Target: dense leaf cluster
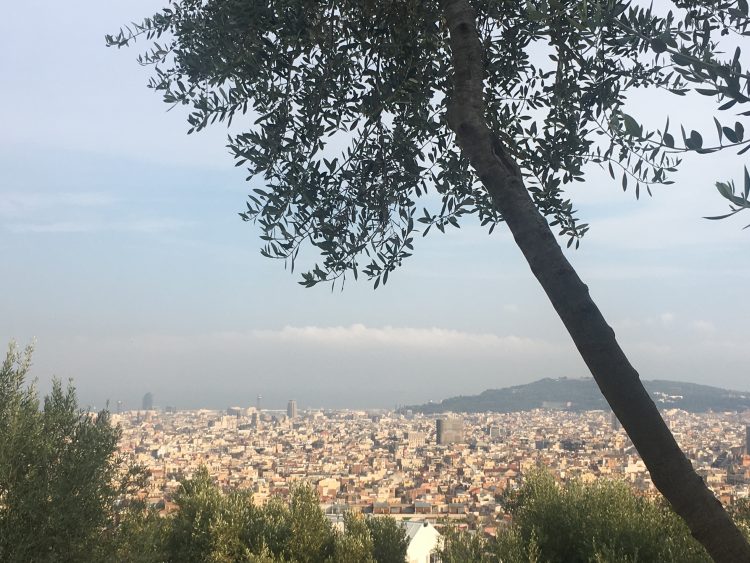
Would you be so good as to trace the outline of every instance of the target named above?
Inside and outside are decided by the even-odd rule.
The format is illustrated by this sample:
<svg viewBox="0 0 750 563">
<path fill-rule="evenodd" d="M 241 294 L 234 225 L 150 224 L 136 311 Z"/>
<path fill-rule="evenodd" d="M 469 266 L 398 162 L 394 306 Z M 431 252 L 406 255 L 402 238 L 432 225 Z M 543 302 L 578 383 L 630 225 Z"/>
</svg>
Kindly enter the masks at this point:
<svg viewBox="0 0 750 563">
<path fill-rule="evenodd" d="M 172 0 L 164 10 L 107 38 L 108 45 L 127 46 L 142 35 L 153 43 L 139 62 L 155 67 L 150 86 L 162 94 L 166 103 L 188 105 L 191 132 L 218 121 L 236 124 L 242 131 L 230 137 L 229 146 L 238 166 L 247 165 L 254 187 L 241 218 L 258 222 L 262 232 L 263 254 L 295 263 L 301 246 L 316 246 L 322 259 L 303 275 L 306 286 L 363 272 L 378 284 L 413 251 L 415 231 L 458 227 L 461 217 L 473 214 L 491 230 L 502 219 L 455 143 L 445 112 L 452 93 L 450 51 L 438 0 L 347 0 L 340 2 L 312 0 Z M 497 140 L 518 163 L 538 207 L 569 241 L 576 244 L 589 227 L 579 222 L 564 186 L 583 179 L 586 164 L 597 163 L 620 175 L 623 189 L 665 184 L 684 152 L 708 153 L 726 147 L 750 148 L 740 121 L 724 126 L 717 121 L 719 144 L 707 148 L 699 131 L 682 132 L 677 141 L 667 127 L 650 132 L 624 111 L 626 93 L 633 88 L 663 89 L 682 96 L 693 90 L 718 101 L 721 111 L 748 101 L 748 74 L 741 67 L 739 47 L 729 59 L 722 59 L 719 37 L 748 35 L 747 1 L 676 1 L 666 14 L 636 3 L 613 0 L 532 0 L 527 2 L 473 1 L 485 54 L 486 117 Z"/>
<path fill-rule="evenodd" d="M 528 474 L 522 487 L 509 496 L 508 509 L 513 516 L 512 524 L 491 539 L 478 535 L 473 536 L 453 530 L 448 532 L 441 556 L 443 563 L 462 563 L 468 561 L 483 563 L 511 562 L 516 563 L 629 563 L 644 562 L 681 563 L 706 563 L 711 560 L 701 546 L 692 538 L 686 525 L 662 502 L 656 502 L 634 494 L 625 483 L 600 480 L 588 485 L 575 480 L 559 485 L 551 475 L 542 470 Z"/>
<path fill-rule="evenodd" d="M 109 524 L 113 504 L 120 490 L 114 485 L 119 467 L 114 455 L 119 437 L 119 431 L 112 426 L 106 411 L 93 418 L 78 409 L 74 388 L 69 385 L 65 390 L 59 381 L 54 381 L 52 391 L 41 404 L 34 386 L 27 387 L 25 380 L 30 366 L 31 349 L 22 352 L 12 344 L 0 369 L 0 561 L 8 562 L 87 561 L 99 551 L 102 530 Z"/>
<path fill-rule="evenodd" d="M 392 518 L 364 518 L 350 513 L 345 515 L 343 530 L 335 529 L 320 509 L 318 497 L 310 487 L 301 484 L 292 489 L 289 503 L 277 498 L 262 507 L 254 506 L 250 493 L 241 491 L 221 493 L 205 469 L 201 469 L 192 479 L 184 481 L 175 500 L 179 510 L 167 517 L 160 517 L 154 512 L 136 504 L 124 515 L 115 535 L 114 549 L 110 555 L 111 561 L 147 563 L 198 561 L 202 562 L 251 563 L 400 563 L 405 560 L 407 543 L 403 528 Z M 139 551 L 133 548 L 138 545 L 144 546 Z"/>
</svg>

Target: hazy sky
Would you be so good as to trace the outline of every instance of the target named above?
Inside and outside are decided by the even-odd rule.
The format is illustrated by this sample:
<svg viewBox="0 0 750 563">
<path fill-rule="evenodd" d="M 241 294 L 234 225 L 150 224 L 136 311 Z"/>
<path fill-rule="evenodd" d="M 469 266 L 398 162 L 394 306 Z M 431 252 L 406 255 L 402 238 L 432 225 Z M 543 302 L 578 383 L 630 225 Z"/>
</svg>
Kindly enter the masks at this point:
<svg viewBox="0 0 750 563">
<path fill-rule="evenodd" d="M 300 406 L 376 407 L 433 400 L 556 376 L 581 377 L 588 372 L 504 227 L 489 236 L 475 226 L 419 240 L 415 255 L 376 292 L 367 282 L 349 283 L 344 292 L 302 288 L 280 263 L 259 257 L 257 231 L 237 218 L 250 188 L 224 148 L 226 132 L 218 128 L 187 137 L 184 114 L 170 111 L 146 85 L 148 73 L 134 62 L 138 51 L 105 49 L 103 35 L 159 9 L 161 1 L 63 2 L 28 0 L 7 4 L 0 22 L 0 258 L 0 341 L 36 342 L 34 374 L 44 390 L 52 376 L 73 377 L 83 404 L 102 407 L 107 399 L 137 408 L 145 391 L 153 391 L 156 404 L 182 407 L 251 405 L 260 392 L 268 408 L 281 407 L 294 397 Z M 750 390 L 748 332 L 750 231 L 739 230 L 750 218 L 711 223 L 700 216 L 726 212 L 726 205 L 712 187 L 716 179 L 741 178 L 742 156 L 688 158 L 674 186 L 657 189 L 654 198 L 638 201 L 597 170 L 572 193 L 583 219 L 593 225 L 580 250 L 568 253 L 644 379 L 677 379 Z M 712 131 L 711 115 L 702 111 L 702 99 L 669 106 L 673 121 Z M 632 100 L 631 113 L 662 121 L 664 104 L 641 96 Z"/>
</svg>

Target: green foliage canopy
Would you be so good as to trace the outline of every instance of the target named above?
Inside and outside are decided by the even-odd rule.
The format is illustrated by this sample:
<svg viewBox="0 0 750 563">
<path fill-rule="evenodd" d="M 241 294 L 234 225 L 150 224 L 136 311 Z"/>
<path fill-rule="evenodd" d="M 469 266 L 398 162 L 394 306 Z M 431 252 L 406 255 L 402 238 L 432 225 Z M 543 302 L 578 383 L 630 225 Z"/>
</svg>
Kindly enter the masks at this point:
<svg viewBox="0 0 750 563">
<path fill-rule="evenodd" d="M 119 491 L 116 483 L 119 467 L 115 457 L 119 431 L 111 425 L 107 412 L 103 411 L 93 417 L 79 409 L 72 384 L 65 389 L 58 380 L 54 380 L 51 394 L 45 398 L 40 408 L 38 394 L 33 385 L 27 386 L 26 378 L 31 364 L 31 349 L 22 352 L 12 343 L 0 370 L 0 510 L 0 560 L 9 562 L 48 561 L 89 561 L 101 556 L 101 540 L 110 521 L 112 505 Z"/>
<path fill-rule="evenodd" d="M 485 563 L 497 563 L 501 561 L 561 563 L 641 563 L 658 561 L 665 563 L 706 563 L 711 561 L 702 546 L 693 538 L 684 522 L 662 501 L 653 501 L 633 493 L 626 483 L 603 480 L 591 484 L 569 481 L 560 486 L 549 473 L 539 470 L 527 476 L 521 488 L 509 497 L 508 509 L 514 518 L 510 528 L 499 531 L 497 538 L 491 540 L 478 536 L 471 536 L 453 531 L 446 535 L 446 542 L 441 554 L 444 563 L 457 563 L 470 560 Z"/>
<path fill-rule="evenodd" d="M 436 0 L 346 0 L 336 3 L 307 0 L 174 0 L 159 13 L 106 38 L 109 45 L 125 47 L 140 37 L 153 41 L 139 62 L 155 67 L 150 84 L 168 103 L 189 106 L 191 133 L 216 122 L 240 120 L 243 131 L 229 137 L 229 149 L 251 178 L 265 185 L 252 191 L 242 218 L 260 225 L 265 255 L 294 263 L 300 249 L 307 244 L 318 249 L 322 260 L 302 275 L 304 286 L 363 272 L 378 284 L 412 252 L 415 232 L 457 226 L 464 215 L 474 215 L 491 230 L 502 218 L 456 144 L 446 111 L 452 93 L 450 49 L 440 3 Z M 472 1 L 485 54 L 486 118 L 496 140 L 519 165 L 536 204 L 570 244 L 577 244 L 589 227 L 578 220 L 566 190 L 570 183 L 583 180 L 586 164 L 598 163 L 638 196 L 642 188 L 671 183 L 668 178 L 685 152 L 708 153 L 729 147 L 745 152 L 750 146 L 741 120 L 716 121 L 718 142 L 709 146 L 701 132 L 682 127 L 679 134 L 671 133 L 668 118 L 663 128 L 650 130 L 625 111 L 626 93 L 638 87 L 665 90 L 681 96 L 695 94 L 713 99 L 724 113 L 750 100 L 739 48 L 724 56 L 721 38 L 748 35 L 747 0 L 694 0 L 673 2 L 670 10 L 613 0 L 533 0 L 526 2 Z M 738 208 L 747 207 L 748 190 L 733 195 L 727 182 L 720 192 Z"/>
<path fill-rule="evenodd" d="M 334 528 L 321 509 L 315 490 L 302 482 L 292 487 L 288 503 L 280 498 L 271 499 L 264 507 L 253 504 L 251 492 L 243 491 L 222 492 L 203 466 L 189 479 L 184 480 L 174 500 L 178 508 L 176 512 L 164 517 L 157 516 L 156 512 L 137 505 L 124 514 L 114 535 L 110 561 L 122 563 L 181 563 L 187 561 L 219 563 L 401 563 L 405 559 L 407 544 L 404 530 L 391 517 L 364 519 L 361 515 L 345 514 L 343 531 Z"/>
<path fill-rule="evenodd" d="M 404 530 L 393 518 L 387 517 L 383 518 L 371 518 L 366 520 L 366 524 L 373 541 L 374 558 L 377 563 L 397 563 L 404 559 L 408 546 L 408 541 L 405 535 Z"/>
</svg>

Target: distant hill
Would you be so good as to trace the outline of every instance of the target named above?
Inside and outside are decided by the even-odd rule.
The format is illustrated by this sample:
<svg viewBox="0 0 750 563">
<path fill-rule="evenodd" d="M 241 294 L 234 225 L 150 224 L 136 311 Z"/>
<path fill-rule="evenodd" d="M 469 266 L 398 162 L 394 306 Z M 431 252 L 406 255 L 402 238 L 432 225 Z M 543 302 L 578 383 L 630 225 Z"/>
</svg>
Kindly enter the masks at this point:
<svg viewBox="0 0 750 563">
<path fill-rule="evenodd" d="M 527 384 L 485 391 L 478 395 L 452 397 L 437 403 L 403 407 L 412 411 L 428 414 L 447 412 L 514 412 L 542 408 L 552 408 L 578 411 L 608 409 L 608 406 L 592 378 L 577 379 L 559 378 L 547 378 Z M 660 380 L 642 381 L 659 408 L 676 408 L 691 412 L 722 411 L 736 411 L 750 409 L 750 392 L 742 392 L 691 383 Z"/>
</svg>

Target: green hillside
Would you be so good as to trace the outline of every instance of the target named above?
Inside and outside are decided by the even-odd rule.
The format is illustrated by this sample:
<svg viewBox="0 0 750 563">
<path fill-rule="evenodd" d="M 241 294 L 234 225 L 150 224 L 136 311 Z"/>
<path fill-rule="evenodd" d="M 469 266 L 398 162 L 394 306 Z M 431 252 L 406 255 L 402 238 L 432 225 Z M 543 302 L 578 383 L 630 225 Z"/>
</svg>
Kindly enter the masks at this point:
<svg viewBox="0 0 750 563">
<path fill-rule="evenodd" d="M 589 410 L 607 409 L 608 406 L 592 378 L 573 379 L 563 378 L 546 378 L 528 384 L 484 391 L 478 395 L 447 398 L 443 402 L 404 407 L 413 411 L 427 414 L 446 412 L 512 412 L 543 408 L 554 408 L 580 411 Z M 659 408 L 677 408 L 692 412 L 721 411 L 734 411 L 750 409 L 750 392 L 733 391 L 715 387 L 684 382 L 656 380 L 643 382 Z"/>
</svg>

